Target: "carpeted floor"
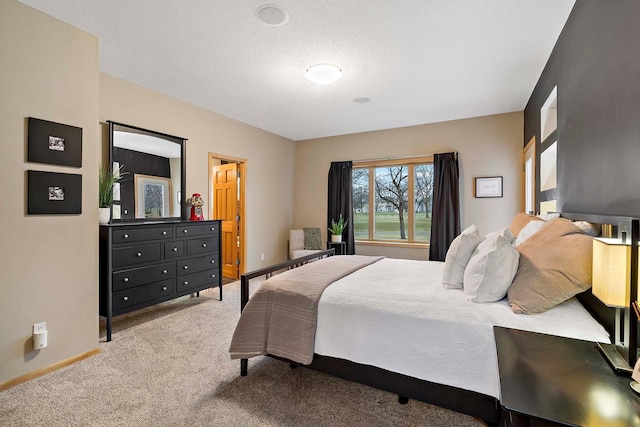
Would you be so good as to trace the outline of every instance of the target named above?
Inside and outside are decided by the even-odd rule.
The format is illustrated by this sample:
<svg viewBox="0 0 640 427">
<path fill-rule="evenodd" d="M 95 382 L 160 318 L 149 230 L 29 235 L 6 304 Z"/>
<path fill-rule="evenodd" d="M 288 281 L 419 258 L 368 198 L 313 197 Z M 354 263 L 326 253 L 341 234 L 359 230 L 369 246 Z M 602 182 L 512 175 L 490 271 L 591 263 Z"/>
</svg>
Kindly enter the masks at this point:
<svg viewBox="0 0 640 427">
<path fill-rule="evenodd" d="M 471 417 L 415 401 L 400 406 L 395 395 L 302 368 L 291 369 L 287 363 L 264 357 L 251 359 L 248 377 L 239 377 L 239 361 L 231 361 L 227 351 L 239 313 L 239 281 L 224 286 L 224 302 L 217 301 L 217 290 L 204 290 L 199 298 L 182 298 L 133 315 L 118 317 L 114 323 L 113 341 L 106 344 L 102 328 L 100 341 L 101 354 L 27 383 L 0 393 L 0 426 L 274 426 L 466 426 L 475 427 L 483 425 Z"/>
</svg>

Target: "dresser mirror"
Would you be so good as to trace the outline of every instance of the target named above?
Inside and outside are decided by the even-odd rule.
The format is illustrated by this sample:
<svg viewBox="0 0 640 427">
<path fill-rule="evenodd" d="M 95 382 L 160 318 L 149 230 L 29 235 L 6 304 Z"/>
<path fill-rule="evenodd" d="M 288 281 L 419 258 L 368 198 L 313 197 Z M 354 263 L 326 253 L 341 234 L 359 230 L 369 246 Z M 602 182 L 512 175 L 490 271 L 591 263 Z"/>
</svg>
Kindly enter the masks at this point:
<svg viewBox="0 0 640 427">
<path fill-rule="evenodd" d="M 109 121 L 109 154 L 111 170 L 116 174 L 122 172 L 119 182 L 114 185 L 112 215 L 112 222 L 147 221 L 181 219 L 186 217 L 186 206 L 184 202 L 185 184 L 185 145 L 186 139 L 115 122 Z"/>
</svg>

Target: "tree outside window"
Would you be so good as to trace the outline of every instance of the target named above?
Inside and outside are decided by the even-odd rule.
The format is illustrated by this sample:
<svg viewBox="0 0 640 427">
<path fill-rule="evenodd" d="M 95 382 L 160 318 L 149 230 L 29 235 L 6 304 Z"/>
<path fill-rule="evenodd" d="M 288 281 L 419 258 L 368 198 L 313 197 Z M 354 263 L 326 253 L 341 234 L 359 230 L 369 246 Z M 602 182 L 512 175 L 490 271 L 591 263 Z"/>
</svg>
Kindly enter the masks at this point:
<svg viewBox="0 0 640 427">
<path fill-rule="evenodd" d="M 422 162 L 402 164 L 394 163 L 381 166 L 379 161 L 375 166 L 353 167 L 353 177 L 354 234 L 357 240 L 399 241 L 424 243 L 429 241 L 430 236 L 433 188 L 433 164 Z M 374 191 L 370 198 L 370 188 Z"/>
</svg>

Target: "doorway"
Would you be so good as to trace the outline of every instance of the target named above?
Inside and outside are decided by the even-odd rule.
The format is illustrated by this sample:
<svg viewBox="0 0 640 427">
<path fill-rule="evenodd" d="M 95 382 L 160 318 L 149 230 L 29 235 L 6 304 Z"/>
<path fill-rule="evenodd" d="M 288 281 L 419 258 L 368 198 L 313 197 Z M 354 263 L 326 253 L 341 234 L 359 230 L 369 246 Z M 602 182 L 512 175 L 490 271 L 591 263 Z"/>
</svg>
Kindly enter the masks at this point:
<svg viewBox="0 0 640 427">
<path fill-rule="evenodd" d="M 241 274 L 245 272 L 246 258 L 245 211 L 245 192 L 246 160 L 221 154 L 209 153 L 209 218 L 221 220 L 221 247 L 222 273 L 223 279 L 232 280 L 238 280 Z"/>
</svg>

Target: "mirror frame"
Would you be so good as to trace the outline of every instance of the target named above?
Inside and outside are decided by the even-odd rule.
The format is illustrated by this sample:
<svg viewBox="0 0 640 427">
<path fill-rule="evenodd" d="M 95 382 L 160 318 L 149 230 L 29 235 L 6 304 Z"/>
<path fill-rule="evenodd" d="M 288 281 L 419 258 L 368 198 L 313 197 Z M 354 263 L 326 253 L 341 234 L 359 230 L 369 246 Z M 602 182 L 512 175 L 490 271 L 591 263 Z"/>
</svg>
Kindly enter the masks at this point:
<svg viewBox="0 0 640 427">
<path fill-rule="evenodd" d="M 181 196 L 180 205 L 180 217 L 175 216 L 151 219 L 145 218 L 115 219 L 111 219 L 110 223 L 116 223 L 155 222 L 167 222 L 179 220 L 183 220 L 187 219 L 186 196 L 186 138 L 179 137 L 123 123 L 108 120 L 107 122 L 109 129 L 109 169 L 113 173 L 114 139 L 115 126 L 119 126 L 128 128 L 161 138 L 180 145 L 181 160 L 180 185 Z"/>
</svg>

